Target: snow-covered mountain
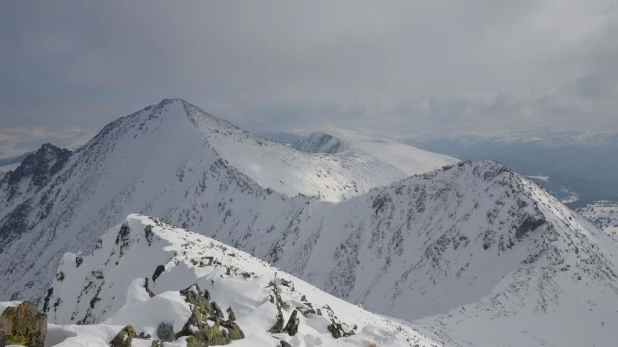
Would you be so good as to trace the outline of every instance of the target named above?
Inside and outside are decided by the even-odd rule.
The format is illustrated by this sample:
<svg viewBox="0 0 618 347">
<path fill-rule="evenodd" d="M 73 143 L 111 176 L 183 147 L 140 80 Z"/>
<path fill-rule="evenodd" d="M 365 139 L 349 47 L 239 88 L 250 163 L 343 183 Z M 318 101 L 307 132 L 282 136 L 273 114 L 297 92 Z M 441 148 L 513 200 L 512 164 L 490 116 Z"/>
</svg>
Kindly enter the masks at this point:
<svg viewBox="0 0 618 347">
<path fill-rule="evenodd" d="M 131 214 L 124 222 L 102 235 L 93 254 L 89 256 L 71 253 L 65 254 L 45 301 L 45 310 L 48 316 L 48 333 L 46 345 L 69 346 L 80 344 L 91 346 L 107 346 L 125 326 L 130 325 L 135 332 L 130 343 L 134 346 L 150 346 L 156 340 L 169 342 L 175 339 L 174 346 L 194 345 L 206 338 L 209 345 L 224 344 L 232 339 L 234 346 L 368 346 L 373 343 L 379 346 L 438 346 L 437 342 L 423 336 L 408 326 L 368 312 L 357 306 L 331 296 L 309 284 L 285 273 L 246 253 L 204 236 L 170 226 L 154 218 Z"/>
<path fill-rule="evenodd" d="M 155 216 L 190 229 L 247 252 L 334 295 L 372 311 L 411 321 L 410 326 L 452 346 L 537 345 L 543 343 L 556 346 L 607 345 L 618 338 L 618 332 L 603 325 L 618 309 L 618 245 L 580 215 L 572 212 L 536 184 L 492 161 L 464 162 L 428 173 L 413 176 L 336 203 L 266 188 L 251 165 L 260 165 L 261 171 L 287 179 L 282 187 L 293 187 L 306 179 L 289 177 L 284 166 L 308 167 L 308 162 L 325 163 L 334 176 L 325 175 L 324 181 L 339 183 L 338 175 L 349 170 L 365 172 L 367 160 L 360 163 L 352 156 L 301 153 L 285 145 L 256 139 L 233 126 L 204 113 L 182 101 L 166 101 L 112 123 L 84 147 L 73 154 L 43 188 L 30 189 L 0 213 L 0 274 L 11 280 L 0 282 L 0 299 L 22 300 L 45 297 L 63 253 L 79 249 L 86 254 L 94 249 L 98 236 L 124 219 L 126 215 L 136 212 Z M 9 187 L 3 180 L 0 197 L 8 202 Z M 594 336 L 581 332 L 590 329 Z"/>
<path fill-rule="evenodd" d="M 338 202 L 363 193 L 374 187 L 386 185 L 410 175 L 372 156 L 354 151 L 349 151 L 342 153 L 305 153 L 279 142 L 257 138 L 247 131 L 242 130 L 227 122 L 209 115 L 198 108 L 183 101 L 169 101 L 168 112 L 183 118 L 187 116 L 193 126 L 192 133 L 198 132 L 203 141 L 223 159 L 258 184 L 290 196 L 301 194 L 318 198 L 327 201 Z M 444 165 L 451 162 L 445 159 Z"/>
<path fill-rule="evenodd" d="M 11 275 L 16 281 L 0 283 L 3 296 L 29 297 L 31 291 L 39 293 L 44 289 L 32 282 L 47 282 L 60 253 L 71 250 L 91 247 L 94 236 L 112 226 L 129 213 L 143 212 L 165 217 L 180 225 L 214 228 L 219 222 L 238 229 L 250 227 L 253 218 L 263 218 L 262 229 L 281 229 L 314 198 L 295 197 L 299 194 L 316 195 L 328 200 L 337 200 L 361 193 L 381 184 L 387 184 L 405 175 L 393 167 L 369 156 L 350 153 L 343 155 L 311 154 L 300 152 L 280 143 L 258 139 L 225 121 L 218 119 L 181 100 L 165 100 L 160 103 L 109 124 L 91 141 L 71 155 L 53 146 L 44 146 L 20 168 L 6 175 L 0 183 L 0 257 L 7 260 L 0 265 L 1 273 Z M 43 181 L 32 186 L 33 174 L 45 177 Z"/>
</svg>

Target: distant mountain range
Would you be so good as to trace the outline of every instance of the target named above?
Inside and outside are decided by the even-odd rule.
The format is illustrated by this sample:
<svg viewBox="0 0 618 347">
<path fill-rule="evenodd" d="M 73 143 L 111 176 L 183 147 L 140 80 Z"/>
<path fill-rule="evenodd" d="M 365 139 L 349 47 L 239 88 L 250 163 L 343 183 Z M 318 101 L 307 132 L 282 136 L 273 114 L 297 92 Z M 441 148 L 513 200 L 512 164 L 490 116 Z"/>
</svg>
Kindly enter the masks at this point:
<svg viewBox="0 0 618 347">
<path fill-rule="evenodd" d="M 618 171 L 618 161 L 610 159 L 618 156 L 618 134 L 592 134 L 580 132 L 526 132 L 521 134 L 487 136 L 465 134 L 424 137 L 420 137 L 408 140 L 409 144 L 427 150 L 454 156 L 461 159 L 477 160 L 482 159 L 493 159 L 501 162 L 522 174 L 537 177 L 545 177 L 547 179 L 535 181 L 573 207 L 579 207 L 597 200 L 609 200 L 618 201 L 618 177 L 614 173 Z"/>
<path fill-rule="evenodd" d="M 122 309 L 124 299 L 141 301 L 142 292 L 133 289 L 144 284 L 130 281 L 153 272 L 154 263 L 163 266 L 172 282 L 195 270 L 190 258 L 201 251 L 206 258 L 208 250 L 190 245 L 209 240 L 192 236 L 177 242 L 170 239 L 168 253 L 148 252 L 147 217 L 125 217 L 133 213 L 153 216 L 167 223 L 187 228 L 257 257 L 329 293 L 371 311 L 393 317 L 366 331 L 367 340 L 348 340 L 359 346 L 383 335 L 379 345 L 394 345 L 410 338 L 409 345 L 482 346 L 526 346 L 544 344 L 550 346 L 610 346 L 618 339 L 618 331 L 610 327 L 618 308 L 618 242 L 525 177 L 494 161 L 462 161 L 395 142 L 346 142 L 326 134 L 314 134 L 293 145 L 261 139 L 182 100 L 166 100 L 109 124 L 87 144 L 73 152 L 47 144 L 25 159 L 19 168 L 3 176 L 0 182 L 0 276 L 0 300 L 33 300 L 40 308 L 56 306 L 58 322 L 98 323 Z M 350 316 L 377 318 L 358 310 L 350 310 Z M 162 236 L 169 227 L 154 231 L 159 239 L 177 236 Z M 58 284 L 58 277 L 79 278 L 75 281 Z M 125 324 L 136 317 L 128 314 L 117 324 Z M 144 258 L 144 270 L 123 264 L 138 264 Z M 118 278 L 120 267 L 132 275 Z M 118 226 L 124 221 L 130 224 L 131 232 Z M 225 280 L 230 292 L 237 280 Z M 241 313 L 244 317 L 257 307 L 253 305 Z M 222 263 L 235 261 L 227 252 Z M 252 300 L 239 294 L 232 300 Z M 324 333 L 324 327 L 316 326 L 316 334 Z M 157 287 L 155 294 L 162 295 L 163 288 Z"/>
</svg>

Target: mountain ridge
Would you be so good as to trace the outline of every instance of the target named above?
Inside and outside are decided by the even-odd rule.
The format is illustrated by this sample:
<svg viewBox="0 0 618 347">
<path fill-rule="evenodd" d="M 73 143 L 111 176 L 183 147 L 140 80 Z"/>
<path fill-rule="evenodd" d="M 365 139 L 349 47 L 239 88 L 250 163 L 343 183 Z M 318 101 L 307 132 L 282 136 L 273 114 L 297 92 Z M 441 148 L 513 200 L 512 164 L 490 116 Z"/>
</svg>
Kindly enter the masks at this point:
<svg viewBox="0 0 618 347">
<path fill-rule="evenodd" d="M 494 161 L 464 162 L 399 180 L 335 204 L 303 195 L 290 196 L 262 186 L 234 165 L 238 160 L 224 155 L 240 143 L 259 150 L 278 148 L 233 128 L 220 128 L 206 137 L 181 135 L 203 132 L 210 118 L 200 118 L 200 109 L 187 111 L 181 103 L 173 101 L 117 120 L 75 153 L 45 187 L 31 196 L 0 220 L 0 231 L 18 235 L 13 241 L 0 240 L 0 273 L 13 281 L 0 283 L 0 292 L 13 300 L 40 297 L 39 306 L 55 274 L 55 266 L 66 251 L 93 252 L 98 236 L 132 213 L 152 215 L 201 233 L 256 256 L 332 294 L 376 312 L 417 322 L 419 329 L 432 328 L 458 345 L 470 340 L 481 346 L 483 336 L 470 336 L 456 327 L 462 317 L 500 331 L 519 318 L 523 330 L 535 331 L 530 334 L 520 332 L 495 338 L 503 344 L 538 338 L 556 342 L 570 332 L 558 326 L 547 336 L 530 324 L 536 320 L 560 318 L 556 303 L 578 297 L 570 308 L 590 301 L 618 311 L 616 269 L 618 249 L 609 237 L 533 183 Z M 616 337 L 614 332 L 601 331 L 595 341 L 603 342 Z M 176 122 L 174 117 L 193 112 L 194 122 Z M 583 280 L 592 290 L 582 293 Z M 320 154 L 308 156 L 314 159 L 331 157 Z"/>
</svg>

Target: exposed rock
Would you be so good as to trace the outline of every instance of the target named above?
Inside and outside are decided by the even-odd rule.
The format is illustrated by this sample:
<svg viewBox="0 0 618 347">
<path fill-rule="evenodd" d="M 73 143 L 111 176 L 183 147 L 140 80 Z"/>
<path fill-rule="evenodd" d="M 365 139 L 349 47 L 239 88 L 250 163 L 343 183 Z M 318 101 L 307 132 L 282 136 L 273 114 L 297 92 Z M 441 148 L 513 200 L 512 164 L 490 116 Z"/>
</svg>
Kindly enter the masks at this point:
<svg viewBox="0 0 618 347">
<path fill-rule="evenodd" d="M 153 233 L 152 232 L 152 224 L 151 226 L 150 224 L 145 227 L 145 237 L 149 246 L 151 246 L 152 242 L 152 237 Z"/>
<path fill-rule="evenodd" d="M 145 282 L 144 283 L 144 288 L 145 290 L 151 298 L 155 296 L 155 294 L 149 289 L 148 282 L 149 282 L 148 278 L 144 278 Z"/>
<path fill-rule="evenodd" d="M 158 340 L 153 340 L 151 344 L 151 347 L 164 347 L 164 346 L 163 342 L 162 342 Z"/>
<path fill-rule="evenodd" d="M 289 319 L 283 331 L 288 333 L 290 336 L 294 336 L 298 331 L 299 323 L 300 325 L 300 320 L 297 316 L 298 311 L 294 310 Z"/>
<path fill-rule="evenodd" d="M 163 265 L 159 265 L 155 270 L 155 271 L 152 276 L 152 279 L 154 283 L 158 277 L 165 271 L 165 266 Z"/>
<path fill-rule="evenodd" d="M 339 322 L 336 318 L 331 318 L 331 320 L 332 324 L 327 327 L 328 330 L 335 339 L 343 337 L 347 337 L 355 334 L 356 325 L 351 329 L 346 329 L 348 326 L 344 323 Z"/>
<path fill-rule="evenodd" d="M 349 150 L 349 145 L 342 140 L 331 135 L 319 132 L 315 132 L 310 134 L 305 138 L 294 143 L 291 147 L 299 151 L 307 153 L 326 153 L 333 154 L 342 153 Z"/>
<path fill-rule="evenodd" d="M 285 321 L 284 320 L 283 315 L 280 309 L 277 315 L 275 324 L 269 331 L 269 332 L 274 333 L 281 333 L 283 330 Z"/>
<path fill-rule="evenodd" d="M 283 316 L 282 312 L 283 302 L 278 292 L 278 288 L 274 280 L 269 285 L 273 285 L 273 294 L 275 295 L 270 296 L 270 302 L 276 305 L 278 311 L 275 324 L 273 326 L 268 332 L 275 333 L 281 333 L 283 330 L 285 322 Z"/>
<path fill-rule="evenodd" d="M 280 343 L 281 347 L 292 347 L 288 342 L 281 340 Z"/>
<path fill-rule="evenodd" d="M 127 326 L 120 330 L 120 331 L 116 336 L 110 343 L 110 347 L 131 347 L 132 342 L 133 338 L 137 337 L 136 333 L 134 329 L 131 325 L 127 325 Z"/>
<path fill-rule="evenodd" d="M 174 334 L 172 325 L 168 324 L 169 323 L 161 322 L 157 327 L 157 329 L 156 334 L 159 339 L 166 342 L 173 342 L 175 339 L 175 334 Z"/>
<path fill-rule="evenodd" d="M 231 307 L 228 307 L 227 311 L 228 315 L 228 319 L 231 321 L 236 321 L 236 316 L 234 312 Z"/>
<path fill-rule="evenodd" d="M 0 346 L 11 345 L 21 345 L 31 347 L 43 347 L 45 341 L 47 330 L 47 316 L 37 311 L 36 307 L 29 302 L 23 302 L 18 307 L 7 307 L 0 317 Z"/>
<path fill-rule="evenodd" d="M 146 334 L 143 332 L 142 332 L 136 336 L 136 338 L 141 339 L 150 339 L 152 336 L 150 334 Z"/>
<path fill-rule="evenodd" d="M 208 291 L 202 292 L 196 284 L 188 288 L 180 291 L 180 294 L 185 297 L 185 301 L 190 304 L 192 312 L 190 317 L 181 331 L 175 337 L 187 336 L 187 347 L 199 347 L 228 344 L 233 340 L 237 340 L 245 338 L 244 334 L 240 328 L 232 319 L 224 320 L 223 313 L 215 302 L 210 302 Z"/>
</svg>

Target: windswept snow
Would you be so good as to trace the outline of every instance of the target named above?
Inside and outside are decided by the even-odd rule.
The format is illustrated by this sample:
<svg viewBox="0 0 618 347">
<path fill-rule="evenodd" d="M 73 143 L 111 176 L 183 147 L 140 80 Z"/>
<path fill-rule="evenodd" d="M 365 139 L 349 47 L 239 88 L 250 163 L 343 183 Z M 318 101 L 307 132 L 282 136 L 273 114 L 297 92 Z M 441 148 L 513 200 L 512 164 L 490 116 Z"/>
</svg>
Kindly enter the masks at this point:
<svg viewBox="0 0 618 347">
<path fill-rule="evenodd" d="M 64 256 L 55 281 L 46 300 L 51 333 L 60 347 L 86 343 L 90 346 L 106 346 L 123 326 L 132 325 L 136 332 L 152 336 L 141 341 L 134 339 L 133 345 L 150 345 L 152 340 L 157 339 L 157 328 L 160 323 L 170 324 L 175 334 L 180 332 L 190 317 L 192 308 L 179 291 L 187 289 L 199 295 L 198 289 L 207 291 L 211 299 L 225 312 L 230 307 L 245 338 L 233 342 L 232 346 L 281 346 L 280 341 L 285 341 L 294 346 L 368 346 L 373 342 L 380 346 L 439 346 L 436 342 L 423 336 L 407 326 L 368 312 L 359 307 L 340 300 L 243 252 L 201 235 L 167 225 L 153 218 L 131 214 L 124 223 L 113 228 L 102 236 L 96 250 L 90 257 L 68 253 Z M 298 309 L 299 327 L 296 334 L 268 332 L 276 323 L 278 302 L 271 302 L 275 292 L 282 305 L 283 320 L 287 322 L 294 311 Z M 334 338 L 328 328 L 334 322 L 339 322 L 354 334 L 348 337 Z M 162 265 L 166 269 L 152 280 L 156 268 Z M 184 347 L 186 338 L 182 337 L 173 344 Z M 62 334 L 66 335 L 64 341 L 57 337 Z M 228 311 L 222 319 L 229 319 Z M 152 297 L 146 292 L 146 288 L 152 292 Z M 90 325 L 73 326 L 77 323 Z"/>
<path fill-rule="evenodd" d="M 411 326 L 449 346 L 541 345 L 554 346 L 605 345 L 618 339 L 618 330 L 605 328 L 611 312 L 618 312 L 618 245 L 590 222 L 564 206 L 537 185 L 493 161 L 461 162 L 375 188 L 378 179 L 359 179 L 378 175 L 387 182 L 385 163 L 355 147 L 339 154 L 305 154 L 282 144 L 257 139 L 226 122 L 217 119 L 180 100 L 166 100 L 158 104 L 106 126 L 92 141 L 65 160 L 54 175 L 41 175 L 43 186 L 31 184 L 36 175 L 23 174 L 12 183 L 0 182 L 0 201 L 12 201 L 0 211 L 0 275 L 11 280 L 0 282 L 0 296 L 4 300 L 33 300 L 40 306 L 56 273 L 57 263 L 100 262 L 100 258 L 62 256 L 67 251 L 95 252 L 97 237 L 132 213 L 153 215 L 240 249 L 304 280 L 329 293 L 378 313 L 412 321 Z M 130 277 L 114 280 L 118 285 L 95 311 L 89 298 L 66 312 L 78 312 L 74 319 L 97 322 L 120 310 L 112 298 L 122 298 L 119 305 L 144 305 L 149 302 L 136 279 L 152 276 L 121 267 Z M 159 296 L 187 278 L 197 277 L 195 268 L 181 262 L 151 287 Z M 134 260 L 164 264 L 179 255 L 155 253 Z M 128 253 L 119 248 L 110 262 L 116 264 Z M 321 199 L 297 194 L 303 191 L 320 192 Z M 586 322 L 580 326 L 595 333 L 589 335 L 574 324 L 580 319 Z M 35 166 L 50 169 L 45 160 Z M 268 182 L 282 180 L 279 189 Z M 16 188 L 21 194 L 8 198 Z M 540 322 L 550 322 L 546 331 Z M 61 308 L 58 318 L 67 317 Z M 145 240 L 137 247 L 148 247 Z"/>
<path fill-rule="evenodd" d="M 393 166 L 400 170 L 409 176 L 435 170 L 447 165 L 455 164 L 458 160 L 452 157 L 423 150 L 399 142 L 384 140 L 377 140 L 375 141 L 360 141 L 350 142 L 352 146 L 372 155 L 384 162 Z"/>
</svg>

